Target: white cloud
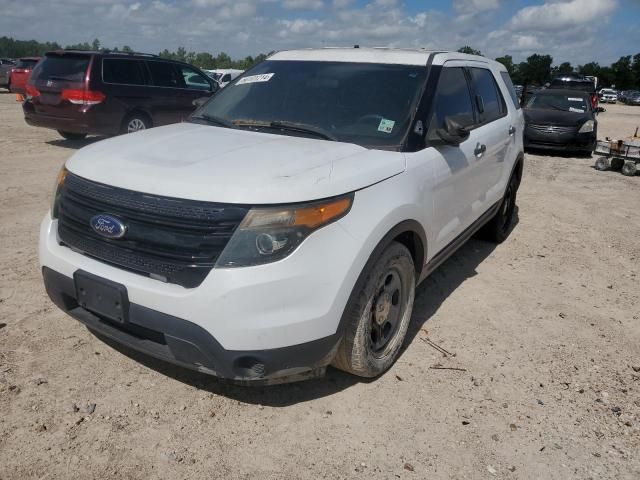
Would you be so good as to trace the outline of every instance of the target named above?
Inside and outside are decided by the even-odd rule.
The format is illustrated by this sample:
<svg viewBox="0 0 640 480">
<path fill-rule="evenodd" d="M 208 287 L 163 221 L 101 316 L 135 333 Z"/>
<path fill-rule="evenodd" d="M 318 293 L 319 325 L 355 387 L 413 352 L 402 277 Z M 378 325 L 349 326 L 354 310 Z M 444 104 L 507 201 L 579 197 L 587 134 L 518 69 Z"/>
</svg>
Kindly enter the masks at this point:
<svg viewBox="0 0 640 480">
<path fill-rule="evenodd" d="M 617 0 L 572 0 L 561 2 L 546 2 L 542 5 L 525 7 L 514 16 L 509 25 L 510 30 L 534 30 L 547 31 L 588 24 L 595 21 L 600 21 L 605 16 L 613 12 L 617 6 Z"/>
<path fill-rule="evenodd" d="M 322 0 L 283 0 L 283 6 L 285 9 L 296 10 L 318 10 L 324 7 L 324 4 Z"/>
</svg>

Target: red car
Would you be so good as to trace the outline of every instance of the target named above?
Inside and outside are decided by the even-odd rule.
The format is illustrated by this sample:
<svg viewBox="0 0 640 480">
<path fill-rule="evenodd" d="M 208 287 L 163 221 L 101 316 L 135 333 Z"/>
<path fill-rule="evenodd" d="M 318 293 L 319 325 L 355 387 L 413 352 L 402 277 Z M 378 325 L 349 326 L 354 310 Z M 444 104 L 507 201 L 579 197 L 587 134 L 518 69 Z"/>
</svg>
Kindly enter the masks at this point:
<svg viewBox="0 0 640 480">
<path fill-rule="evenodd" d="M 24 95 L 26 92 L 26 84 L 29 79 L 33 69 L 40 59 L 40 57 L 23 57 L 18 60 L 15 66 L 11 71 L 9 85 L 10 91 L 19 94 Z"/>
</svg>

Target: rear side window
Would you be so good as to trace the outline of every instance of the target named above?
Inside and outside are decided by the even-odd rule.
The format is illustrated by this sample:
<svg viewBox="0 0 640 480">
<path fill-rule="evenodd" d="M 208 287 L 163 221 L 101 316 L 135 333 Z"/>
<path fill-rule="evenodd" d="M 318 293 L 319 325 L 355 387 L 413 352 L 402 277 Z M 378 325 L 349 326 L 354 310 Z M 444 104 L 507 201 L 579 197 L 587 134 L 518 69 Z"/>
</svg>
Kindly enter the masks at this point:
<svg viewBox="0 0 640 480">
<path fill-rule="evenodd" d="M 470 127 L 475 124 L 475 120 L 473 107 L 467 79 L 463 68 L 455 67 L 447 67 L 442 70 L 436 91 L 434 102 L 433 113 L 429 128 L 430 131 L 429 138 L 434 138 L 435 129 L 446 129 L 447 125 L 456 124 L 461 127 Z"/>
<path fill-rule="evenodd" d="M 202 75 L 193 69 L 189 67 L 185 66 L 178 66 L 184 80 L 185 87 L 189 89 L 206 90 L 210 90 L 211 86 L 208 80 Z"/>
<path fill-rule="evenodd" d="M 477 105 L 480 115 L 480 123 L 485 124 L 502 117 L 506 112 L 504 100 L 499 90 L 493 75 L 490 70 L 482 68 L 469 68 L 474 89 L 476 95 Z"/>
<path fill-rule="evenodd" d="M 47 80 L 49 79 L 76 82 L 82 82 L 86 74 L 90 61 L 91 56 L 85 55 L 52 55 L 46 57 L 38 63 L 32 74 L 32 78 L 40 80 Z"/>
<path fill-rule="evenodd" d="M 147 64 L 151 73 L 153 85 L 161 87 L 185 88 L 184 80 L 175 65 L 169 62 L 155 61 L 148 61 Z"/>
<path fill-rule="evenodd" d="M 133 85 L 143 85 L 147 84 L 144 73 L 144 65 L 140 60 L 118 59 L 103 59 L 103 81 L 107 83 Z"/>
<path fill-rule="evenodd" d="M 521 107 L 519 99 L 509 74 L 508 72 L 501 72 L 501 76 L 508 90 L 514 105 L 516 109 L 520 109 Z"/>
</svg>

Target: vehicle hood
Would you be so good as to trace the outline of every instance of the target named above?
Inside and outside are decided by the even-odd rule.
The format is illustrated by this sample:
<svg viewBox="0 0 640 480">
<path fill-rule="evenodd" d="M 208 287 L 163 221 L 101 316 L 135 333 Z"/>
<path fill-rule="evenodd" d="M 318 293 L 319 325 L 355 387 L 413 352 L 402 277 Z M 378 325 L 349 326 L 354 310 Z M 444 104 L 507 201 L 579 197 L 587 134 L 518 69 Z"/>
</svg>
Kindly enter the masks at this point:
<svg viewBox="0 0 640 480">
<path fill-rule="evenodd" d="M 67 169 L 80 176 L 98 182 L 127 189 L 165 196 L 215 202 L 246 204 L 272 204 L 308 201 L 343 194 L 363 188 L 400 173 L 406 168 L 403 153 L 369 149 L 353 144 L 232 129 L 187 123 L 181 123 L 117 137 L 97 142 L 81 149 L 67 163 Z"/>
<path fill-rule="evenodd" d="M 527 124 L 531 123 L 564 126 L 581 126 L 585 121 L 593 119 L 590 112 L 581 113 L 575 112 L 569 112 L 557 110 L 539 109 L 524 109 L 525 120 Z"/>
</svg>

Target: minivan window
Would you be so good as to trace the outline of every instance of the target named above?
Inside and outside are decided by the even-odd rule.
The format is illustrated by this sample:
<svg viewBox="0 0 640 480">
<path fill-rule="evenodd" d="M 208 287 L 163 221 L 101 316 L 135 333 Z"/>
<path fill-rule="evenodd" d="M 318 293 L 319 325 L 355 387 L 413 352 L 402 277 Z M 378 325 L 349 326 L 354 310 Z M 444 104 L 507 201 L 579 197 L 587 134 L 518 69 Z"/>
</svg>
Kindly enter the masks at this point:
<svg viewBox="0 0 640 480">
<path fill-rule="evenodd" d="M 481 103 L 483 110 L 480 114 L 480 122 L 483 124 L 491 122 L 505 115 L 504 99 L 501 94 L 491 71 L 487 69 L 474 67 L 469 69 L 475 93 L 482 99 Z"/>
<path fill-rule="evenodd" d="M 519 99 L 517 93 L 510 77 L 509 72 L 501 72 L 501 76 L 509 92 L 511 98 L 516 109 L 520 109 L 521 107 Z"/>
<path fill-rule="evenodd" d="M 144 72 L 144 64 L 138 60 L 125 59 L 105 58 L 103 61 L 103 81 L 107 83 L 131 85 L 145 85 L 146 83 Z"/>
<path fill-rule="evenodd" d="M 438 138 L 434 135 L 437 129 L 446 129 L 449 122 L 454 122 L 463 128 L 473 126 L 475 123 L 474 111 L 470 94 L 466 75 L 463 68 L 455 67 L 444 67 L 441 73 L 435 93 L 433 113 L 429 126 L 429 132 L 428 139 Z"/>
<path fill-rule="evenodd" d="M 396 149 L 402 144 L 425 81 L 427 66 L 421 66 L 349 62 L 269 60 L 260 64 L 222 89 L 195 116 L 215 118 L 236 127 L 279 134 L 333 139 L 365 146 Z M 270 126 L 272 122 L 281 126 Z M 283 122 L 289 127 L 282 127 Z"/>
<path fill-rule="evenodd" d="M 75 55 L 71 54 L 55 55 L 48 55 L 37 64 L 32 74 L 32 79 L 43 80 L 54 79 L 75 82 L 81 82 L 83 81 L 90 62 L 90 56 L 86 55 Z"/>
<path fill-rule="evenodd" d="M 163 87 L 184 88 L 184 80 L 180 78 L 178 71 L 173 63 L 158 61 L 148 61 L 147 64 L 151 73 L 153 85 Z"/>
</svg>

